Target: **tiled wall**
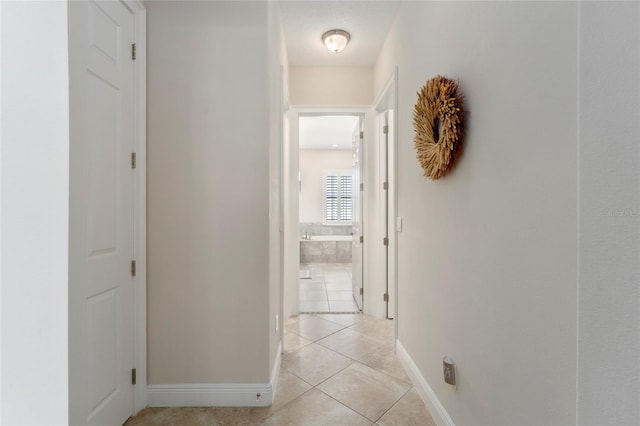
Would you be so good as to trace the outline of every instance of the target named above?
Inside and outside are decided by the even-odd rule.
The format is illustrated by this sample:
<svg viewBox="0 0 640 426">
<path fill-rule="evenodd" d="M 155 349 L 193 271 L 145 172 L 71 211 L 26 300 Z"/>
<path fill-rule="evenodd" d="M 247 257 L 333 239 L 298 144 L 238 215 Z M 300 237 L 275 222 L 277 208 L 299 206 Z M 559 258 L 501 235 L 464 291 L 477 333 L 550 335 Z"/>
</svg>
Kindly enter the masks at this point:
<svg viewBox="0 0 640 426">
<path fill-rule="evenodd" d="M 313 263 L 317 262 L 322 263 L 350 263 L 352 260 L 352 241 L 311 241 L 304 240 L 300 242 L 300 263 Z"/>
</svg>

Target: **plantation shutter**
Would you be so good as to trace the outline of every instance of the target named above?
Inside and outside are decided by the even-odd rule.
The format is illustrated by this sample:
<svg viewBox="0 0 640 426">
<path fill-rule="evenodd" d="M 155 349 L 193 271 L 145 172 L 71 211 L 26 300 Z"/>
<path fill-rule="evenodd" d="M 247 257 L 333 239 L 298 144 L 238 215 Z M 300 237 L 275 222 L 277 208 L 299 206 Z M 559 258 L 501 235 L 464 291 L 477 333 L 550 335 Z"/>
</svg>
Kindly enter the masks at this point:
<svg viewBox="0 0 640 426">
<path fill-rule="evenodd" d="M 325 221 L 334 221 L 338 220 L 339 195 L 338 186 L 338 176 L 334 175 L 329 175 L 325 177 Z"/>
<path fill-rule="evenodd" d="M 324 171 L 324 183 L 323 187 L 324 193 L 324 224 L 350 224 L 353 219 L 353 178 L 351 174 L 351 170 L 343 170 L 339 171 Z"/>
<path fill-rule="evenodd" d="M 353 189 L 352 185 L 353 180 L 351 175 L 346 176 L 342 175 L 344 176 L 340 176 L 340 221 L 352 221 L 353 217 L 353 202 L 352 195 Z"/>
</svg>

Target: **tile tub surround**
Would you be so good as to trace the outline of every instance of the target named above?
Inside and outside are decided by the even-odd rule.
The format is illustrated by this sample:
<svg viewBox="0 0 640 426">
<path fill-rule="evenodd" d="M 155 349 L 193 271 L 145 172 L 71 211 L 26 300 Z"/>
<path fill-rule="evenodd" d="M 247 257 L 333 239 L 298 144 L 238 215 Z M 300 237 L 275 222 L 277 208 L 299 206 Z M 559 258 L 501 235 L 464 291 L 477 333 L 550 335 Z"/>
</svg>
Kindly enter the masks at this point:
<svg viewBox="0 0 640 426">
<path fill-rule="evenodd" d="M 315 240 L 300 240 L 300 262 L 305 263 L 317 262 L 328 263 L 350 263 L 352 259 L 352 241 L 335 241 Z"/>
<path fill-rule="evenodd" d="M 321 223 L 299 223 L 300 232 L 301 236 L 306 235 L 316 236 L 317 235 L 350 235 L 352 232 L 352 225 L 325 225 Z"/>
<path fill-rule="evenodd" d="M 126 426 L 175 425 L 275 425 L 279 426 L 322 425 L 365 425 L 386 426 L 395 425 L 436 426 L 434 421 L 406 375 L 393 350 L 393 321 L 373 318 L 360 314 L 347 315 L 324 314 L 320 315 L 302 315 L 285 320 L 284 330 L 291 338 L 285 339 L 283 360 L 274 401 L 271 407 L 248 408 L 232 407 L 146 408 L 127 422 Z M 339 336 L 345 345 L 344 350 L 339 346 L 331 349 L 336 340 L 333 336 Z M 361 351 L 353 352 L 354 347 L 359 347 Z M 302 333 L 313 340 L 308 339 L 297 333 Z"/>
</svg>

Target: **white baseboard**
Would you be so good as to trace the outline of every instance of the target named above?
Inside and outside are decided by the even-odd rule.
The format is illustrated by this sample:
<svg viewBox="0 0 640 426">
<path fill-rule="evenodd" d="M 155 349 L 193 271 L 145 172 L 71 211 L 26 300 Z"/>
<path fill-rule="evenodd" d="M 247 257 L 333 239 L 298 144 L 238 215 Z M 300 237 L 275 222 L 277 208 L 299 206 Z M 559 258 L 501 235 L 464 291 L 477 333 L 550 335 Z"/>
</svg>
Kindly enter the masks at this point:
<svg viewBox="0 0 640 426">
<path fill-rule="evenodd" d="M 456 426 L 446 410 L 437 397 L 435 393 L 421 373 L 415 363 L 398 339 L 396 342 L 396 353 L 417 391 L 427 407 L 432 416 L 434 421 L 440 426 Z"/>
<path fill-rule="evenodd" d="M 170 384 L 148 385 L 148 404 L 152 407 L 204 407 L 208 406 L 219 407 L 257 407 L 270 405 L 272 401 L 272 385 L 268 384 Z"/>
<path fill-rule="evenodd" d="M 272 404 L 275 393 L 281 362 L 282 342 L 280 342 L 277 355 L 272 369 L 270 383 L 262 384 L 164 384 L 148 385 L 148 405 L 152 407 L 204 407 L 208 406 L 219 407 L 257 407 L 268 406 Z"/>
<path fill-rule="evenodd" d="M 276 359 L 275 360 L 272 369 L 270 382 L 272 389 L 271 398 L 272 396 L 271 404 L 275 399 L 276 393 L 279 374 L 282 358 L 283 343 L 280 341 L 277 351 Z"/>
</svg>

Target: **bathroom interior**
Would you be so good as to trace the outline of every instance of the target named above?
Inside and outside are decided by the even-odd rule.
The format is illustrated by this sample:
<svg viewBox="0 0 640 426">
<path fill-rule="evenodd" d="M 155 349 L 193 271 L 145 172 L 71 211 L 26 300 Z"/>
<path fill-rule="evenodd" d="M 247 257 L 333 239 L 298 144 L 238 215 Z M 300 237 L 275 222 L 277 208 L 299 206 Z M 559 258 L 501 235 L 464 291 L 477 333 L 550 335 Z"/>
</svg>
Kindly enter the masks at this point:
<svg viewBox="0 0 640 426">
<path fill-rule="evenodd" d="M 351 313 L 360 311 L 353 294 L 353 267 L 359 267 L 352 262 L 353 242 L 353 221 L 357 200 L 354 196 L 354 167 L 357 161 L 353 147 L 354 130 L 359 126 L 359 116 L 311 116 L 299 118 L 299 218 L 300 240 L 300 262 L 298 287 L 300 313 Z"/>
</svg>

